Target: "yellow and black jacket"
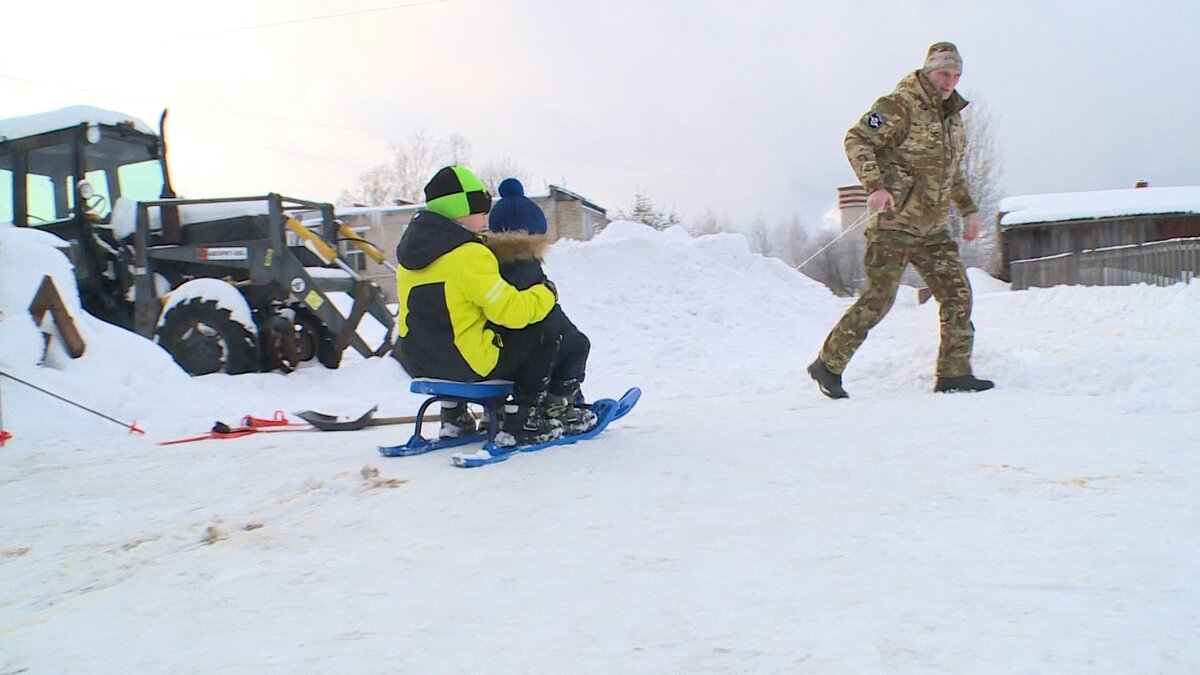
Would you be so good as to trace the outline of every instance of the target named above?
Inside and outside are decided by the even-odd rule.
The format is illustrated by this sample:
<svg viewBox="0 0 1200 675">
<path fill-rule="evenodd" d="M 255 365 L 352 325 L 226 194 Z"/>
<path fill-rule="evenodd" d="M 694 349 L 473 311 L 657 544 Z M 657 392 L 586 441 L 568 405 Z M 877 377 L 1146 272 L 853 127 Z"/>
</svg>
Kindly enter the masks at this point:
<svg viewBox="0 0 1200 675">
<path fill-rule="evenodd" d="M 397 248 L 398 269 L 397 284 L 399 303 L 398 332 L 399 361 L 411 376 L 473 381 L 486 377 L 495 368 L 500 352 L 500 339 L 488 323 L 519 330 L 544 319 L 555 305 L 555 296 L 545 285 L 537 284 L 521 292 L 500 277 L 496 256 L 484 245 L 482 238 L 441 215 L 421 210 L 408 226 Z"/>
</svg>

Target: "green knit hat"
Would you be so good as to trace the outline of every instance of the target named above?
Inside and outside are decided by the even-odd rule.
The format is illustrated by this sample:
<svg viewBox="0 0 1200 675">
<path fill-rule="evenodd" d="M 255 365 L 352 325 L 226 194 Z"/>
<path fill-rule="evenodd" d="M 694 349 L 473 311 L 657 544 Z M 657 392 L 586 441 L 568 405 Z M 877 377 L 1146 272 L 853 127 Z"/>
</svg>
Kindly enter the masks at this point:
<svg viewBox="0 0 1200 675">
<path fill-rule="evenodd" d="M 492 197 L 482 182 L 470 170 L 461 166 L 455 165 L 445 167 L 439 170 L 424 188 L 427 209 L 450 219 L 455 219 L 476 213 L 488 213 L 492 205 Z"/>
</svg>

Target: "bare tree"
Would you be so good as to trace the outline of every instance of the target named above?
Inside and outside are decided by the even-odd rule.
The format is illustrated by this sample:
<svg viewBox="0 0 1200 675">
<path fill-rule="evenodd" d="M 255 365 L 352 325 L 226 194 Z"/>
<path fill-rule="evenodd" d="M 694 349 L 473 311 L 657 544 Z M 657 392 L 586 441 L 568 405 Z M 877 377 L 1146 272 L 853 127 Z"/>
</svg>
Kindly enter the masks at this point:
<svg viewBox="0 0 1200 675">
<path fill-rule="evenodd" d="M 827 286 L 831 291 L 840 296 L 848 296 L 854 293 L 852 272 L 849 268 L 846 253 L 841 245 L 845 239 L 835 241 L 840 232 L 823 228 L 811 242 L 811 251 L 805 251 L 803 257 L 808 262 L 798 269 L 811 278 Z M 819 251 L 822 251 L 815 257 L 808 259 Z"/>
<path fill-rule="evenodd" d="M 730 231 L 731 229 L 729 221 L 725 215 L 717 216 L 713 211 L 709 210 L 701 217 L 693 222 L 691 226 L 687 228 L 692 236 L 696 237 Z"/>
<path fill-rule="evenodd" d="M 427 130 L 412 133 L 404 142 L 388 141 L 389 160 L 361 173 L 352 188 L 343 190 L 338 200 L 339 205 L 353 204 L 374 206 L 395 204 L 402 200 L 409 203 L 420 203 L 423 199 L 423 188 L 435 171 L 444 166 L 456 164 L 466 164 L 470 161 L 471 145 L 464 137 L 453 133 L 440 142 L 432 137 Z M 519 176 L 520 170 L 510 159 L 489 161 L 477 175 L 494 190 L 499 181 L 510 176 Z"/>
<path fill-rule="evenodd" d="M 767 228 L 765 220 L 759 215 L 751 224 L 747 230 L 743 233 L 747 239 L 751 250 L 762 255 L 772 255 L 772 243 L 770 233 Z"/>
<path fill-rule="evenodd" d="M 343 190 L 337 201 L 340 206 L 371 206 L 391 203 L 395 195 L 399 193 L 399 189 L 394 172 L 390 165 L 378 165 L 360 174 L 354 188 L 349 190 Z"/>
<path fill-rule="evenodd" d="M 800 264 L 808 257 L 810 245 L 802 223 L 798 215 L 794 214 L 782 225 L 782 235 L 777 256 L 794 267 Z"/>
<path fill-rule="evenodd" d="M 498 195 L 498 185 L 504 180 L 511 177 L 515 177 L 525 185 L 528 194 L 528 182 L 524 176 L 524 172 L 514 160 L 507 159 L 491 160 L 482 165 L 476 174 L 494 195 Z"/>
<path fill-rule="evenodd" d="M 993 118 L 990 110 L 985 103 L 976 98 L 964 111 L 964 122 L 966 129 L 966 143 L 962 166 L 969 190 L 979 210 L 980 228 L 980 237 L 972 242 L 963 242 L 962 253 L 964 264 L 981 268 L 993 274 L 998 272 L 1001 264 L 998 238 L 995 229 L 995 220 L 998 204 L 1002 196 L 1001 179 L 1003 170 L 992 125 Z M 956 236 L 961 236 L 962 220 L 955 210 L 951 223 L 952 231 Z"/>
<path fill-rule="evenodd" d="M 446 138 L 445 147 L 445 153 L 448 160 L 448 164 L 459 165 L 467 165 L 470 161 L 471 149 L 471 145 L 463 136 L 456 134 L 452 134 Z"/>
<path fill-rule="evenodd" d="M 423 201 L 423 187 L 436 170 L 446 163 L 443 159 L 446 153 L 425 129 L 410 135 L 406 142 L 402 144 L 393 142 L 389 143 L 389 148 L 392 154 L 391 164 L 396 175 L 399 192 L 396 197 L 412 203 Z"/>
</svg>

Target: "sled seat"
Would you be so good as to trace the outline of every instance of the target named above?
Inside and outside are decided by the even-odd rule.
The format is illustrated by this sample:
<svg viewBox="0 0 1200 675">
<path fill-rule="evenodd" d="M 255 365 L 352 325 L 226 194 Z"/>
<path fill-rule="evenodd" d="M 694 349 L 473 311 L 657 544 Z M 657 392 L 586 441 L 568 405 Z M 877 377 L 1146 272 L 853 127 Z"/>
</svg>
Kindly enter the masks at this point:
<svg viewBox="0 0 1200 675">
<path fill-rule="evenodd" d="M 434 396 L 445 397 L 449 400 L 460 399 L 467 402 L 484 401 L 488 399 L 508 396 L 512 392 L 513 382 L 506 380 L 487 380 L 479 382 L 465 382 L 450 380 L 426 378 L 417 378 L 412 381 L 410 388 L 411 393 L 428 394 Z"/>
<path fill-rule="evenodd" d="M 422 435 L 422 426 L 426 412 L 435 402 L 445 401 L 481 405 L 484 409 L 487 420 L 486 442 L 492 442 L 499 427 L 496 407 L 494 403 L 503 401 L 512 393 L 513 383 L 507 380 L 488 380 L 477 382 L 467 382 L 430 378 L 417 378 L 412 381 L 410 388 L 411 392 L 430 396 L 421 405 L 417 413 L 414 432 L 406 446 L 414 450 L 430 447 L 431 441 Z"/>
</svg>

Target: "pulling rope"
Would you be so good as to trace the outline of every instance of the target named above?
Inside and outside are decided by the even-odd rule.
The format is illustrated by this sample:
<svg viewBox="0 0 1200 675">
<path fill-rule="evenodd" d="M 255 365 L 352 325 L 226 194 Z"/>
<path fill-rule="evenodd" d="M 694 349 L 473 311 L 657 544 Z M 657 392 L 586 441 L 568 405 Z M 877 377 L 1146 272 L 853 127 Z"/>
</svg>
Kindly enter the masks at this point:
<svg viewBox="0 0 1200 675">
<path fill-rule="evenodd" d="M 831 246 L 848 234 L 862 225 L 871 215 L 868 209 L 853 224 L 807 259 L 794 268 L 799 270 L 814 259 Z"/>
<path fill-rule="evenodd" d="M 136 421 L 131 424 L 109 416 L 33 384 L 4 371 L 0 371 L 0 375 L 27 386 L 35 390 L 76 407 L 97 416 L 126 428 L 132 433 L 144 435 L 145 431 L 138 427 Z"/>
</svg>

